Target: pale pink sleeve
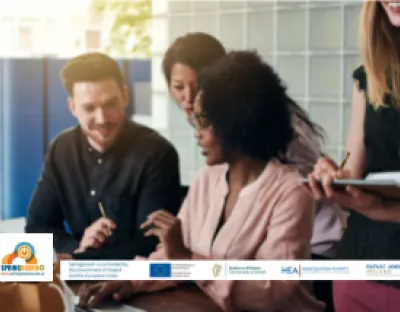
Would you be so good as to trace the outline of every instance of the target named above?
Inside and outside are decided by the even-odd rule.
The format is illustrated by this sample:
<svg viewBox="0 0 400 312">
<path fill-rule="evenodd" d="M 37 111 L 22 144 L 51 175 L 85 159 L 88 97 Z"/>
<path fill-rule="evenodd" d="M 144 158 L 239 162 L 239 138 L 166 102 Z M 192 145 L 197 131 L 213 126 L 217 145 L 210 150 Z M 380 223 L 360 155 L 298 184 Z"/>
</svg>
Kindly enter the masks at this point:
<svg viewBox="0 0 400 312">
<path fill-rule="evenodd" d="M 180 283 L 182 283 L 185 281 L 159 280 L 151 281 L 143 280 L 135 280 L 131 281 L 134 286 L 135 292 L 151 292 L 165 289 L 175 287 Z M 189 216 L 190 205 L 193 201 L 194 191 L 195 184 L 189 191 L 187 196 L 184 201 L 177 217 L 181 219 L 182 233 L 184 241 L 186 247 L 190 249 L 189 242 L 189 225 L 190 221 Z M 135 258 L 136 261 L 147 260 L 168 260 L 163 246 L 159 245 L 155 252 L 150 254 L 148 258 L 143 257 L 139 257 L 139 256 Z"/>
<path fill-rule="evenodd" d="M 266 239 L 260 246 L 256 253 L 255 258 L 259 260 L 284 259 L 308 259 L 310 247 L 309 244 L 312 234 L 314 211 L 314 201 L 304 188 L 298 187 L 282 194 L 282 200 L 278 203 L 274 209 L 268 229 Z M 254 281 L 225 281 L 199 281 L 196 283 L 225 311 L 247 310 L 250 311 L 277 311 L 281 305 L 289 300 L 300 285 L 298 281 L 252 280 Z M 200 255 L 194 255 L 195 259 L 205 259 Z"/>
</svg>

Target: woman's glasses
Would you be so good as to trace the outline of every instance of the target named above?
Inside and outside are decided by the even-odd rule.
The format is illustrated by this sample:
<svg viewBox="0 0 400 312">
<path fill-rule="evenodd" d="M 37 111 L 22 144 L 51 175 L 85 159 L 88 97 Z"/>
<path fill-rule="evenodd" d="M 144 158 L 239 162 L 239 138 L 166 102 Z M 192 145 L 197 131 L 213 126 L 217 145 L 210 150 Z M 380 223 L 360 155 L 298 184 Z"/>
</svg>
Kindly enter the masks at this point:
<svg viewBox="0 0 400 312">
<path fill-rule="evenodd" d="M 193 124 L 196 129 L 200 130 L 208 128 L 210 125 L 209 121 L 207 119 L 206 114 L 202 113 L 193 113 L 192 116 Z"/>
</svg>

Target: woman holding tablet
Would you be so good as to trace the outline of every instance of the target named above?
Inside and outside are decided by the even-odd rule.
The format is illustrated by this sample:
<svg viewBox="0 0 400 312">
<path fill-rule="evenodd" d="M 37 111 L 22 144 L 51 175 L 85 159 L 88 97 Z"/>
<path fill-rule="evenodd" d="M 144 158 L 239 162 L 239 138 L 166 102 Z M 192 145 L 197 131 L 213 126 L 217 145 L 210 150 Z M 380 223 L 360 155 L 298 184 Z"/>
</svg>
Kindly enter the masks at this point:
<svg viewBox="0 0 400 312">
<path fill-rule="evenodd" d="M 339 259 L 365 259 L 400 260 L 400 202 L 391 201 L 361 191 L 348 186 L 345 192 L 335 192 L 331 186 L 332 180 L 336 178 L 363 179 L 370 173 L 400 171 L 400 1 L 366 1 L 363 6 L 361 26 L 361 49 L 363 65 L 354 71 L 353 106 L 348 144 L 349 158 L 344 168 L 340 169 L 331 159 L 324 157 L 318 160 L 314 173 L 309 176 L 312 191 L 316 199 L 328 199 L 350 210 L 347 228 L 341 242 L 338 253 Z M 337 312 L 357 311 L 384 312 L 398 311 L 400 304 L 400 281 L 381 281 L 377 282 L 359 281 L 334 281 L 335 308 Z M 321 192 L 317 185 L 317 180 L 322 180 L 325 192 Z"/>
</svg>

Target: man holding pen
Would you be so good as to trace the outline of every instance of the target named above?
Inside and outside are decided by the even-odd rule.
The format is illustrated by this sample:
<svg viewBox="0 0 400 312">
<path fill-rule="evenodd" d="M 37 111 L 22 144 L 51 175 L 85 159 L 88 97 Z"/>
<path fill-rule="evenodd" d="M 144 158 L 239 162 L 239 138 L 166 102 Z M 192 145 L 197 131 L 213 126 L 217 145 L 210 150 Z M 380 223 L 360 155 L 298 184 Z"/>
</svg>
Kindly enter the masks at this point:
<svg viewBox="0 0 400 312">
<path fill-rule="evenodd" d="M 30 203 L 25 231 L 31 233 L 53 233 L 54 247 L 58 254 L 63 254 L 62 258 L 87 259 L 131 259 L 137 255 L 146 255 L 155 249 L 158 240 L 144 236 L 140 226 L 153 211 L 164 209 L 176 214 L 180 205 L 180 190 L 179 159 L 176 151 L 170 143 L 154 130 L 138 124 L 127 118 L 125 111 L 128 101 L 128 91 L 118 64 L 108 56 L 100 53 L 86 53 L 70 60 L 62 70 L 62 79 L 69 96 L 68 103 L 72 113 L 77 119 L 79 126 L 64 131 L 52 140 L 46 156 L 42 173 Z M 65 222 L 71 230 L 65 231 Z"/>
</svg>

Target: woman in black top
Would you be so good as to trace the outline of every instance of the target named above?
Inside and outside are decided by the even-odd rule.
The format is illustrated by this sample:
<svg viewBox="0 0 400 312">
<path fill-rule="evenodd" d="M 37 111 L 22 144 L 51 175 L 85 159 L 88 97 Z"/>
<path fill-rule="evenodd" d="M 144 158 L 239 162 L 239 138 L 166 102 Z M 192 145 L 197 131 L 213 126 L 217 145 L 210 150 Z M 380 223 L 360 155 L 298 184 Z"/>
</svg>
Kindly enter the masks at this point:
<svg viewBox="0 0 400 312">
<path fill-rule="evenodd" d="M 314 172 L 309 176 L 312 182 L 311 189 L 317 199 L 327 198 L 350 210 L 347 227 L 338 252 L 338 259 L 369 259 L 396 260 L 400 259 L 400 202 L 389 201 L 351 188 L 342 193 L 334 192 L 331 187 L 331 183 L 334 178 L 365 178 L 369 173 L 400 171 L 400 1 L 366 1 L 363 8 L 361 33 L 362 39 L 362 57 L 364 65 L 354 71 L 353 107 L 348 146 L 350 156 L 346 165 L 342 170 L 330 159 L 325 157 L 319 159 Z M 360 281 L 334 281 L 335 308 L 337 312 L 355 312 L 359 311 L 382 312 L 400 311 L 400 281 L 380 281 L 376 282 Z M 316 184 L 316 179 L 322 179 L 324 183 L 324 193 L 320 192 Z"/>
</svg>

